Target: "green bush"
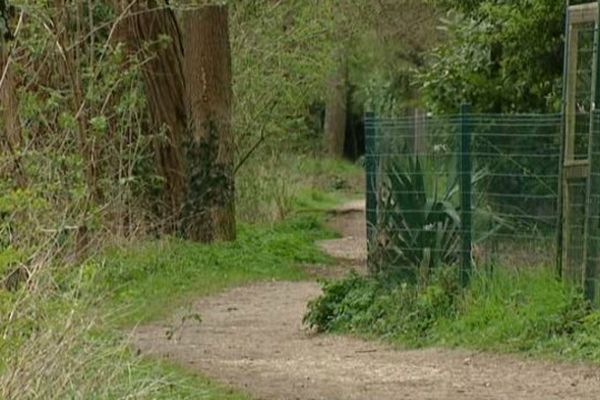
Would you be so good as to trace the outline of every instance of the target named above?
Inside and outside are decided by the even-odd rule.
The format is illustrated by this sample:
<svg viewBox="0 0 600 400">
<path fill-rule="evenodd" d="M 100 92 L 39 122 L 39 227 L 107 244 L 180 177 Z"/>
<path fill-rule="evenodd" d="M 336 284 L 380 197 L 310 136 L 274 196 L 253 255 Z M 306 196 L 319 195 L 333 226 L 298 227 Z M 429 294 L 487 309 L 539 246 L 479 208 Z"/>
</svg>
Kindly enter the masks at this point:
<svg viewBox="0 0 600 400">
<path fill-rule="evenodd" d="M 447 268 L 435 275 L 430 285 L 422 287 L 406 283 L 378 280 L 353 274 L 338 282 L 324 284 L 324 294 L 310 303 L 304 322 L 317 331 L 355 333 L 382 338 L 407 346 L 445 345 L 506 352 L 525 352 L 569 359 L 600 361 L 600 311 L 594 311 L 578 292 L 555 277 L 552 271 L 545 269 L 518 271 L 499 270 L 474 276 L 470 288 L 463 292 L 458 288 L 455 270 Z"/>
<path fill-rule="evenodd" d="M 308 310 L 304 318 L 306 324 L 317 331 L 350 332 L 393 338 L 416 345 L 430 334 L 437 320 L 446 315 L 455 314 L 458 287 L 451 268 L 438 270 L 430 285 L 421 288 L 404 282 L 393 282 L 363 277 L 353 273 L 341 281 L 325 283 L 323 295 L 309 303 Z"/>
</svg>

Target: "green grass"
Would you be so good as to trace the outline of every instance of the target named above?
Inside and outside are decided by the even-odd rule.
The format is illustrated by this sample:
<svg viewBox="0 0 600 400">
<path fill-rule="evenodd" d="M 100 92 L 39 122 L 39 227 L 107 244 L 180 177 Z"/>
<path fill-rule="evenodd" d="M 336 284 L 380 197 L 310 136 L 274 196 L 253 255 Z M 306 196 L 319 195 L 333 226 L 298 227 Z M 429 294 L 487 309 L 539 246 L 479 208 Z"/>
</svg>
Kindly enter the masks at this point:
<svg viewBox="0 0 600 400">
<path fill-rule="evenodd" d="M 118 319 L 123 323 L 138 323 L 160 318 L 182 305 L 191 297 L 195 298 L 217 292 L 225 288 L 253 281 L 269 279 L 284 280 L 295 280 L 307 278 L 301 264 L 326 263 L 331 260 L 315 246 L 314 241 L 332 237 L 333 233 L 324 228 L 317 216 L 301 216 L 269 226 L 240 225 L 237 242 L 231 243 L 219 243 L 211 245 L 202 245 L 174 239 L 151 242 L 128 249 L 115 250 L 106 255 L 99 274 L 101 285 L 111 293 L 109 307 L 128 310 Z"/>
<path fill-rule="evenodd" d="M 112 323 L 118 326 L 124 326 L 161 318 L 181 307 L 189 300 L 214 293 L 229 287 L 260 280 L 296 280 L 306 278 L 302 263 L 326 263 L 331 260 L 315 246 L 315 241 L 333 236 L 315 216 L 304 216 L 277 223 L 271 226 L 240 225 L 237 242 L 202 245 L 174 239 L 152 242 L 129 249 L 115 250 L 106 255 L 100 279 L 112 294 L 108 303 L 109 307 L 123 310 Z M 172 376 L 176 382 L 162 388 L 155 399 L 247 399 L 245 395 L 215 384 L 209 380 L 186 372 L 167 363 L 149 360 L 133 371 L 139 378 L 155 380 L 165 376 Z"/>
<path fill-rule="evenodd" d="M 304 189 L 299 191 L 294 198 L 293 205 L 295 212 L 314 211 L 322 211 L 334 208 L 352 200 L 351 196 L 335 194 L 313 189 Z"/>
<path fill-rule="evenodd" d="M 356 276 L 351 276 L 339 282 L 326 284 L 324 296 L 312 303 L 305 320 L 320 330 L 336 332 L 350 332 L 383 339 L 403 347 L 446 346 L 501 352 L 519 352 L 552 358 L 600 362 L 600 311 L 592 310 L 579 293 L 556 278 L 551 269 L 511 270 L 496 268 L 493 274 L 482 274 L 475 277 L 469 290 L 461 292 L 455 282 L 454 274 L 447 273 L 437 277 L 432 284 L 425 288 L 387 281 L 371 280 Z"/>
<path fill-rule="evenodd" d="M 363 167 L 355 163 L 352 163 L 342 159 L 326 158 L 319 158 L 307 157 L 299 160 L 298 163 L 298 170 L 304 174 L 315 175 L 327 174 L 330 176 L 336 176 L 340 178 L 350 179 L 363 173 Z"/>
<path fill-rule="evenodd" d="M 262 223 L 288 217 L 298 210 L 319 209 L 337 205 L 347 198 L 354 198 L 364 191 L 364 171 L 362 167 L 347 161 L 295 154 L 282 154 L 275 157 L 265 156 L 265 160 L 260 163 L 253 163 L 236 175 L 237 199 L 236 207 L 239 219 L 247 221 Z"/>
<path fill-rule="evenodd" d="M 317 215 L 304 215 L 270 225 L 241 225 L 237 242 L 205 245 L 174 239 L 151 241 L 111 250 L 68 273 L 47 272 L 48 290 L 39 298 L 24 290 L 17 292 L 0 291 L 0 315 L 9 315 L 15 303 L 19 305 L 9 326 L 0 322 L 0 335 L 6 335 L 0 342 L 0 397 L 22 393 L 25 398 L 79 398 L 112 399 L 126 397 L 156 399 L 178 399 L 235 400 L 248 398 L 245 394 L 231 390 L 203 377 L 159 360 L 139 358 L 126 346 L 126 332 L 133 325 L 165 317 L 183 307 L 191 300 L 237 285 L 260 280 L 296 280 L 306 278 L 302 263 L 327 263 L 331 260 L 317 248 L 314 241 L 334 236 L 323 225 Z M 45 377 L 24 382 L 12 379 L 16 376 L 7 372 L 16 367 L 25 375 Z M 67 379 L 67 385 L 62 383 L 61 378 Z"/>
<path fill-rule="evenodd" d="M 145 359 L 136 368 L 132 370 L 133 375 L 131 379 L 141 381 L 154 381 L 170 376 L 172 380 L 170 384 L 161 386 L 152 396 L 153 400 L 197 399 L 208 400 L 250 400 L 249 396 L 239 391 L 221 385 L 205 377 L 200 376 L 185 369 L 163 361 L 152 359 Z"/>
</svg>

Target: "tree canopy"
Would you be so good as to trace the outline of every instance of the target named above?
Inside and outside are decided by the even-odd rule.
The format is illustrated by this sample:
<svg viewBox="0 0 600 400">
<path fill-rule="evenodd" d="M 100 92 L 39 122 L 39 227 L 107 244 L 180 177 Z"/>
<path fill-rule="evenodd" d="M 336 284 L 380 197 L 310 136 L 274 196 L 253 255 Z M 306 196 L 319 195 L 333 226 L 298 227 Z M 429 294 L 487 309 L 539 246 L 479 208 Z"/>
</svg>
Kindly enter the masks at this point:
<svg viewBox="0 0 600 400">
<path fill-rule="evenodd" d="M 447 13 L 440 26 L 448 32 L 448 40 L 430 54 L 427 67 L 419 73 L 424 105 L 436 112 L 456 112 L 460 102 L 470 102 L 476 110 L 482 112 L 557 112 L 560 108 L 565 4 L 564 0 L 516 0 L 508 1 L 486 0 L 438 0 L 438 5 L 447 8 Z"/>
</svg>

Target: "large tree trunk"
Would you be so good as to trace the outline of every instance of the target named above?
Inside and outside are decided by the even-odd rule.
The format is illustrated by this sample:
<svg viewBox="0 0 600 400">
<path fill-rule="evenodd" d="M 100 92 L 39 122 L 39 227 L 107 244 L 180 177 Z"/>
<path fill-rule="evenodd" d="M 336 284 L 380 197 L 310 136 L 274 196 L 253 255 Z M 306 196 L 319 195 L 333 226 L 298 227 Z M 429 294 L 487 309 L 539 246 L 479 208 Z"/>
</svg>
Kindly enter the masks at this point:
<svg viewBox="0 0 600 400">
<path fill-rule="evenodd" d="M 126 27 L 128 31 L 125 35 L 133 38 L 129 44 L 131 49 L 135 51 L 145 50 L 144 56 L 149 58 L 143 69 L 146 93 L 154 131 L 160 134 L 155 142 L 155 151 L 160 172 L 165 182 L 164 194 L 167 205 L 165 227 L 166 231 L 173 231 L 177 226 L 181 217 L 185 195 L 185 170 L 184 159 L 181 149 L 183 139 L 186 135 L 187 123 L 183 69 L 183 49 L 179 27 L 175 15 L 171 9 L 159 6 L 156 1 L 137 1 L 131 8 L 131 15 L 128 19 L 129 23 Z M 169 42 L 165 44 L 161 37 L 169 37 Z"/>
<path fill-rule="evenodd" d="M 185 145 L 187 169 L 187 194 L 182 231 L 187 238 L 204 242 L 227 240 L 234 240 L 236 233 L 235 218 L 234 169 L 234 142 L 232 126 L 232 78 L 228 20 L 228 10 L 226 6 L 206 6 L 184 12 L 184 71 L 187 92 L 190 135 Z"/>
<path fill-rule="evenodd" d="M 328 83 L 328 91 L 326 103 L 324 129 L 327 153 L 331 156 L 340 158 L 344 155 L 344 150 L 347 116 L 347 102 L 348 84 L 347 80 L 348 70 L 346 57 L 342 55 L 337 59 L 338 65 L 336 70 L 332 75 Z"/>
</svg>

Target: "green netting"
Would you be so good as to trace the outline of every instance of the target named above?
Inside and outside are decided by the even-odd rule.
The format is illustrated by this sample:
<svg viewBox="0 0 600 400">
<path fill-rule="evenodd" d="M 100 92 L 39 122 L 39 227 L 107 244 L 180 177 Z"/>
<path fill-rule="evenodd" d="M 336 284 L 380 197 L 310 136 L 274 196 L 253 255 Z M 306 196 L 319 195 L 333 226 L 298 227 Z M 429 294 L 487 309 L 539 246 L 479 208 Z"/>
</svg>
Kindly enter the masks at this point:
<svg viewBox="0 0 600 400">
<path fill-rule="evenodd" d="M 560 144 L 562 121 L 561 115 L 473 115 L 429 116 L 421 120 L 413 118 L 386 119 L 367 117 L 367 149 L 369 252 L 369 265 L 372 272 L 395 272 L 415 280 L 427 277 L 436 266 L 461 264 L 462 252 L 472 249 L 470 256 L 476 269 L 498 265 L 510 267 L 532 267 L 538 265 L 555 265 L 556 259 L 557 229 L 560 215 L 558 211 L 560 162 Z M 460 185 L 461 167 L 468 160 L 471 167 L 465 172 L 468 185 Z M 472 246 L 460 248 L 466 234 L 472 234 Z M 472 210 L 463 208 L 466 190 L 466 198 L 472 200 Z M 470 147 L 461 146 L 461 139 L 466 133 Z M 464 219 L 471 219 L 472 223 L 464 226 Z"/>
</svg>

